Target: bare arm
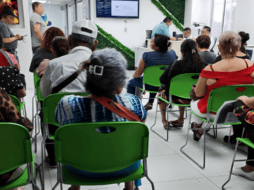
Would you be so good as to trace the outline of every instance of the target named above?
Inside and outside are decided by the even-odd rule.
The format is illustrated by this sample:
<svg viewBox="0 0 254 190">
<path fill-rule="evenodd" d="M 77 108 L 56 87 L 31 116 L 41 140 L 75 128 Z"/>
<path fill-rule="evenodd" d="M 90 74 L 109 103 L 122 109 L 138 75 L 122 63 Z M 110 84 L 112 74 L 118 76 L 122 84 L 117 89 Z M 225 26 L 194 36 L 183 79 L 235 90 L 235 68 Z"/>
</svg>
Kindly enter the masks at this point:
<svg viewBox="0 0 254 190">
<path fill-rule="evenodd" d="M 17 90 L 17 98 L 21 99 L 22 98 L 26 96 L 26 92 L 24 87 L 23 89 L 21 89 Z"/>
<path fill-rule="evenodd" d="M 3 41 L 6 45 L 6 43 L 10 43 L 15 41 L 18 40 L 17 36 L 13 37 L 7 38 L 3 38 Z"/>
<path fill-rule="evenodd" d="M 205 95 L 206 91 L 206 81 L 207 79 L 200 76 L 196 87 L 195 89 L 195 93 L 197 97 L 203 97 Z"/>
<path fill-rule="evenodd" d="M 248 98 L 250 97 L 245 96 L 241 96 L 238 98 L 236 99 L 242 101 L 245 105 L 252 109 L 254 109 L 254 97 Z"/>
<path fill-rule="evenodd" d="M 34 23 L 34 31 L 39 40 L 42 41 L 43 40 L 43 36 L 40 30 L 41 23 L 40 25 L 40 23 L 36 23 L 35 25 Z"/>
<path fill-rule="evenodd" d="M 133 78 L 137 78 L 141 76 L 143 74 L 145 67 L 145 63 L 143 59 L 143 57 L 140 61 L 138 69 L 137 69 L 133 75 Z"/>
</svg>

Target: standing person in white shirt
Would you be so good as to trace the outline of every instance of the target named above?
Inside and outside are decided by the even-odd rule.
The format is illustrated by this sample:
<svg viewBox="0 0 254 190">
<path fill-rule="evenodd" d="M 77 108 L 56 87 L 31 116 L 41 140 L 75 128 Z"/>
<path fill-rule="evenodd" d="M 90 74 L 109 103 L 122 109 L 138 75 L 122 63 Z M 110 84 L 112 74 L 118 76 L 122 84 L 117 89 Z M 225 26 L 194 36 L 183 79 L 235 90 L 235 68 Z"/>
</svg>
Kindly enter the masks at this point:
<svg viewBox="0 0 254 190">
<path fill-rule="evenodd" d="M 96 48 L 99 42 L 96 40 L 98 32 L 97 26 L 92 22 L 88 20 L 83 20 L 75 23 L 71 36 L 72 45 L 71 50 L 68 54 L 59 58 L 54 59 L 50 61 L 41 80 L 40 85 L 42 96 L 46 97 L 51 94 L 53 88 L 61 83 L 79 69 L 80 64 L 85 61 L 89 59 L 92 53 Z M 59 92 L 86 92 L 84 85 L 86 81 L 86 73 L 84 70 L 78 77 L 78 78 L 73 81 Z"/>
<path fill-rule="evenodd" d="M 210 36 L 211 30 L 212 29 L 208 26 L 204 26 L 201 32 L 201 35 L 205 35 L 210 37 L 211 44 L 210 45 L 209 50 L 211 50 L 214 45 L 214 39 Z"/>
<path fill-rule="evenodd" d="M 43 39 L 43 33 L 46 31 L 47 27 L 43 20 L 42 20 L 41 16 L 43 15 L 44 11 L 44 9 L 41 3 L 39 2 L 36 2 L 32 3 L 33 12 L 30 17 L 30 25 L 31 31 L 32 49 L 33 53 L 41 46 L 41 42 Z"/>
<path fill-rule="evenodd" d="M 183 34 L 184 38 L 179 38 L 178 41 L 183 41 L 187 39 L 192 39 L 193 38 L 191 34 L 191 29 L 188 27 L 184 29 Z"/>
</svg>

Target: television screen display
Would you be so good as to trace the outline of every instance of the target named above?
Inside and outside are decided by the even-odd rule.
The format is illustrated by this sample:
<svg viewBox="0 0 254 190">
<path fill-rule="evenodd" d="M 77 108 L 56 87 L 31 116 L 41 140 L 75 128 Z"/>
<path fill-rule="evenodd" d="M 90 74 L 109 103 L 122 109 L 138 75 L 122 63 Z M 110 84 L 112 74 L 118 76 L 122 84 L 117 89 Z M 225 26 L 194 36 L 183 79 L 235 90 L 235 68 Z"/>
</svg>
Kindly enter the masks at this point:
<svg viewBox="0 0 254 190">
<path fill-rule="evenodd" d="M 96 0 L 97 17 L 112 18 L 139 18 L 139 0 Z"/>
</svg>

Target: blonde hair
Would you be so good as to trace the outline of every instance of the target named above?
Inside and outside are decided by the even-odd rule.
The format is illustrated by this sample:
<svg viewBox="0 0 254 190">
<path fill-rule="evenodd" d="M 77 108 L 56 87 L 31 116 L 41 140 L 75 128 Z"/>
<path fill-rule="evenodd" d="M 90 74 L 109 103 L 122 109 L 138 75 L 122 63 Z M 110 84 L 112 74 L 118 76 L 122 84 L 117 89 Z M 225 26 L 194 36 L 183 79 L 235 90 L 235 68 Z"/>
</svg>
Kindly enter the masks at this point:
<svg viewBox="0 0 254 190">
<path fill-rule="evenodd" d="M 241 46 L 241 39 L 239 35 L 234 32 L 230 31 L 226 31 L 228 32 L 225 32 L 220 36 L 219 41 L 220 51 L 222 58 L 231 58 L 236 57 L 236 55 L 239 50 Z"/>
</svg>

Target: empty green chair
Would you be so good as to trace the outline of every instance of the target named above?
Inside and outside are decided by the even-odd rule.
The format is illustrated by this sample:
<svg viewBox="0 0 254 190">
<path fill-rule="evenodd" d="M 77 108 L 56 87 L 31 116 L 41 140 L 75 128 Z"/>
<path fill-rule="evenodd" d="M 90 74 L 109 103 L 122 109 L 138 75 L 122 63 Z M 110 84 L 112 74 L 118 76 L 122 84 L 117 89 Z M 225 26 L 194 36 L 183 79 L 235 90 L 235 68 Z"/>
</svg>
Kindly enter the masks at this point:
<svg viewBox="0 0 254 190">
<path fill-rule="evenodd" d="M 187 146 L 188 141 L 189 137 L 189 131 L 192 130 L 190 126 L 191 122 L 191 118 L 192 114 L 198 117 L 204 122 L 202 127 L 204 127 L 201 129 L 204 129 L 209 125 L 212 123 L 217 128 L 213 131 L 216 131 L 217 134 L 217 129 L 220 129 L 217 127 L 217 123 L 216 123 L 211 119 L 210 118 L 210 112 L 215 112 L 216 114 L 225 101 L 235 100 L 239 97 L 244 95 L 246 96 L 253 97 L 254 95 L 254 85 L 248 84 L 246 85 L 238 85 L 226 86 L 218 88 L 215 89 L 210 92 L 209 97 L 207 109 L 207 118 L 203 118 L 199 116 L 194 112 L 193 111 L 189 112 L 191 113 L 189 120 L 189 128 L 187 131 L 187 139 L 185 145 L 181 147 L 180 151 L 198 166 L 202 169 L 206 168 L 205 167 L 206 149 L 206 130 L 204 130 L 204 138 L 203 151 L 204 149 L 203 156 L 203 163 L 202 165 L 200 164 L 184 151 L 183 148 Z M 219 125 L 233 125 L 242 124 L 239 122 L 235 122 L 237 123 L 224 123 Z M 224 128 L 226 127 L 221 127 Z"/>
<path fill-rule="evenodd" d="M 95 123 L 86 123 L 70 124 L 60 127 L 55 134 L 55 146 L 56 162 L 58 162 L 58 172 L 57 183 L 54 187 L 53 190 L 57 187 L 60 182 L 62 187 L 62 183 L 72 185 L 100 185 L 115 184 L 125 182 L 132 181 L 146 177 L 152 185 L 152 189 L 154 190 L 154 185 L 148 176 L 147 169 L 147 163 L 149 140 L 149 130 L 144 123 L 136 122 L 97 122 Z M 143 160 L 143 164 L 133 173 L 127 176 L 123 177 L 104 179 L 88 179 L 77 177 L 67 170 L 65 165 L 69 165 L 85 171 L 97 173 L 105 173 L 117 171 L 126 168 L 139 160 Z M 97 129 L 105 127 L 109 127 L 113 129 L 111 133 L 102 133 Z"/>
<path fill-rule="evenodd" d="M 188 104 L 179 104 L 173 103 L 172 98 L 172 96 L 175 96 L 186 99 L 190 99 L 190 94 L 192 85 L 197 84 L 200 73 L 189 73 L 187 74 L 181 74 L 174 77 L 172 79 L 170 83 L 169 96 L 169 101 L 159 96 L 158 95 L 158 99 L 167 104 L 168 104 L 167 109 L 166 107 L 167 118 L 168 120 L 168 113 L 172 113 L 175 111 L 172 111 L 173 107 L 173 106 L 177 106 L 190 107 L 190 105 Z M 153 132 L 160 137 L 166 141 L 168 141 L 169 136 L 168 133 L 169 130 L 167 130 L 167 138 L 165 138 L 155 131 L 153 128 L 156 124 L 157 116 L 158 110 L 158 101 L 156 107 L 156 113 L 154 125 L 150 128 L 152 132 Z M 186 110 L 186 119 L 187 117 L 187 108 Z"/>
<path fill-rule="evenodd" d="M 86 93 L 58 93 L 56 94 L 52 94 L 46 97 L 43 101 L 43 109 L 42 107 L 43 113 L 43 121 L 44 125 L 43 130 L 44 128 L 43 140 L 41 146 L 42 146 L 41 150 L 42 164 L 42 189 L 44 189 L 44 160 L 45 148 L 46 140 L 49 139 L 54 139 L 54 134 L 49 134 L 48 125 L 49 124 L 57 126 L 59 126 L 59 125 L 55 120 L 55 111 L 58 104 L 63 97 L 69 95 L 75 95 L 86 96 L 90 94 Z"/>
<path fill-rule="evenodd" d="M 249 138 L 237 138 L 237 143 L 236 145 L 234 154 L 233 159 L 231 166 L 229 177 L 227 181 L 223 184 L 222 189 L 225 190 L 225 187 L 231 179 L 231 177 L 235 161 L 236 162 L 245 161 L 249 161 L 247 160 L 249 159 L 244 160 L 240 159 L 242 160 L 237 160 L 235 159 L 239 143 L 239 141 L 248 146 L 254 149 L 254 143 L 251 142 Z M 254 160 L 249 160 L 250 161 L 254 161 Z"/>
<path fill-rule="evenodd" d="M 27 129 L 21 125 L 14 123 L 0 123 L 0 145 L 1 149 L 0 164 L 0 175 L 4 174 L 11 171 L 20 166 L 27 164 L 27 166 L 21 176 L 12 182 L 4 186 L 0 186 L 0 190 L 10 189 L 26 185 L 32 183 L 34 189 L 39 189 L 35 182 L 35 168 L 34 157 L 32 153 L 31 146 L 30 135 Z"/>
</svg>

